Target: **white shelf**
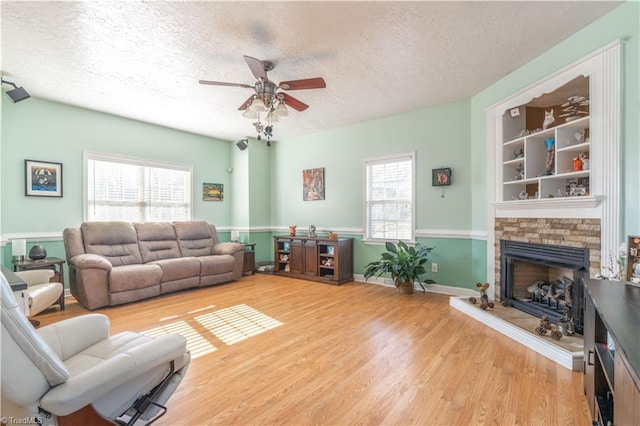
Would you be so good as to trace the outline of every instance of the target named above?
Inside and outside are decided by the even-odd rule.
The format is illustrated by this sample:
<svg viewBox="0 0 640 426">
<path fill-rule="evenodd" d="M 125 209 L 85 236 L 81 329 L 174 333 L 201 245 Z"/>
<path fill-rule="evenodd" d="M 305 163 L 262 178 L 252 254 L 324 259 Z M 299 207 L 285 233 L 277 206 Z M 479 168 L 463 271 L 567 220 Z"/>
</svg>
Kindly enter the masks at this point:
<svg viewBox="0 0 640 426">
<path fill-rule="evenodd" d="M 560 124 L 552 128 L 543 130 L 507 141 L 503 144 L 502 155 L 503 160 L 502 165 L 502 203 L 518 203 L 543 200 L 547 202 L 557 203 L 558 199 L 586 197 L 557 197 L 558 193 L 566 192 L 574 179 L 583 179 L 578 183 L 586 186 L 587 195 L 590 190 L 589 186 L 590 170 L 574 171 L 573 161 L 578 155 L 585 154 L 590 157 L 591 146 L 589 141 L 577 143 L 582 137 L 589 136 L 590 117 L 586 116 L 572 121 Z M 554 138 L 554 144 L 552 170 L 553 174 L 547 174 L 549 152 L 546 143 L 549 138 Z M 522 157 L 512 158 L 519 150 L 523 153 Z M 529 198 L 522 200 L 521 196 L 526 191 Z M 517 179 L 519 174 L 523 174 L 523 179 Z"/>
</svg>

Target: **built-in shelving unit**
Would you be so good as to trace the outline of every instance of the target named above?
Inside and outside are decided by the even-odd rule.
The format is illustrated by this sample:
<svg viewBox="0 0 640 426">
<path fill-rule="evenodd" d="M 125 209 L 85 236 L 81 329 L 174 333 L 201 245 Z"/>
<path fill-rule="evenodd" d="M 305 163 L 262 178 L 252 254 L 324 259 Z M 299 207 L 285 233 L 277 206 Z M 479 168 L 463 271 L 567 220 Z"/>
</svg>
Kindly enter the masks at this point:
<svg viewBox="0 0 640 426">
<path fill-rule="evenodd" d="M 510 115 L 505 114 L 503 135 L 511 138 L 516 131 L 515 127 L 521 128 L 520 133 L 525 133 L 503 142 L 502 157 L 503 201 L 533 200 L 585 196 L 589 195 L 591 143 L 589 135 L 590 117 L 587 115 L 568 122 L 563 122 L 554 127 L 542 130 L 527 129 L 522 119 L 514 123 Z M 527 114 L 531 108 L 526 106 L 517 108 L 519 114 Z"/>
</svg>

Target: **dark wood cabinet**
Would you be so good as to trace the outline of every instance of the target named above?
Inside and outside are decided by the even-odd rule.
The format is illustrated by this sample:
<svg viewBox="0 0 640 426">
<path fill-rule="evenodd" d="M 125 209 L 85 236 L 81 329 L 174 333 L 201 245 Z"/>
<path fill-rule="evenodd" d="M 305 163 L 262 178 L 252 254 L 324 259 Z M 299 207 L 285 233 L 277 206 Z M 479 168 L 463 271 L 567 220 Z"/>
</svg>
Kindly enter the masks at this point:
<svg viewBox="0 0 640 426">
<path fill-rule="evenodd" d="M 594 425 L 623 425 L 640 426 L 640 339 L 640 288 L 629 285 L 623 282 L 590 279 L 585 281 L 584 364 L 584 387 Z"/>
<path fill-rule="evenodd" d="M 341 284 L 353 280 L 353 238 L 347 238 L 331 239 L 325 238 L 278 236 L 274 238 L 274 274 L 289 276 L 333 284 Z"/>
</svg>

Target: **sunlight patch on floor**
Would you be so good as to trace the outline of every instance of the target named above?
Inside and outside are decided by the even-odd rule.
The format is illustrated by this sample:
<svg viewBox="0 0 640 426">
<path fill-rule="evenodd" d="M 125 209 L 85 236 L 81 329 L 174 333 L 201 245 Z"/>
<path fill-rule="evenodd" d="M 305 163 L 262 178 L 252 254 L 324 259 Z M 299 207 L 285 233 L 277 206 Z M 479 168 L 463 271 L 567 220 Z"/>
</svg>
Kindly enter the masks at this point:
<svg viewBox="0 0 640 426">
<path fill-rule="evenodd" d="M 187 349 L 189 349 L 191 353 L 191 357 L 194 359 L 212 352 L 218 350 L 185 321 L 178 321 L 153 328 L 142 332 L 142 334 L 152 337 L 158 337 L 164 335 L 178 333 L 187 339 Z"/>
<path fill-rule="evenodd" d="M 231 345 L 284 324 L 264 314 L 259 311 L 244 304 L 241 304 L 199 316 L 194 319 L 198 322 L 215 336 L 226 344 Z"/>
</svg>

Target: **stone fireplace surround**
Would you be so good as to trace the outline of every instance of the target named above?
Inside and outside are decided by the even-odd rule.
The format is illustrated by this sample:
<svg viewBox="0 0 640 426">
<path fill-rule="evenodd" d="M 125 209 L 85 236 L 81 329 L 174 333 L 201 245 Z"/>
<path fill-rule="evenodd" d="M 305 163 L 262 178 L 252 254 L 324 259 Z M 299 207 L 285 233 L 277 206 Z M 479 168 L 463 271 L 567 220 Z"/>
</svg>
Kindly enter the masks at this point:
<svg viewBox="0 0 640 426">
<path fill-rule="evenodd" d="M 601 232 L 600 219 L 574 218 L 528 218 L 500 217 L 495 219 L 494 239 L 495 265 L 495 282 L 496 288 L 495 295 L 498 300 L 501 293 L 500 284 L 502 280 L 501 271 L 501 240 L 506 240 L 589 249 L 589 276 L 593 277 L 601 271 L 601 243 L 600 238 Z"/>
</svg>

